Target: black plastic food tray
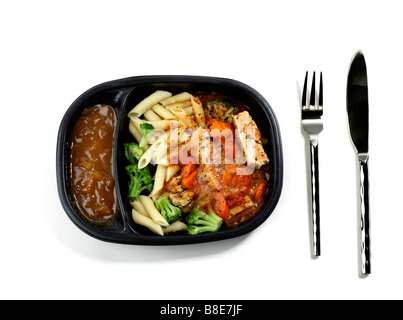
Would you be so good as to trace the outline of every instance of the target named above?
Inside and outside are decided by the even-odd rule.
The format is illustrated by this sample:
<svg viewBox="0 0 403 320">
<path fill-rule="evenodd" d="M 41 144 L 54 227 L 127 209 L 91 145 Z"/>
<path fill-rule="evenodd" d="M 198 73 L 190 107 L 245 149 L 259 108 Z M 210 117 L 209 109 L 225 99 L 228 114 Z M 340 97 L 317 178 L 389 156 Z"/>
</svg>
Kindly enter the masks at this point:
<svg viewBox="0 0 403 320">
<path fill-rule="evenodd" d="M 238 81 L 223 78 L 194 76 L 143 76 L 126 78 L 103 83 L 90 89 L 77 98 L 67 110 L 61 122 L 58 134 L 56 160 L 57 180 L 59 196 L 63 207 L 69 217 L 77 227 L 91 236 L 101 240 L 118 243 L 145 245 L 170 245 L 198 243 L 233 238 L 250 232 L 258 227 L 271 215 L 277 204 L 281 193 L 283 180 L 283 164 L 281 139 L 279 127 L 275 114 L 267 101 L 254 89 Z M 127 114 L 135 105 L 157 90 L 165 90 L 175 94 L 185 91 L 191 92 L 202 91 L 215 92 L 229 96 L 242 102 L 248 107 L 252 117 L 258 125 L 263 137 L 267 138 L 269 142 L 265 148 L 269 158 L 270 175 L 269 186 L 264 205 L 258 214 L 253 218 L 235 228 L 219 231 L 215 233 L 207 233 L 196 235 L 189 235 L 185 232 L 170 234 L 163 236 L 155 235 L 144 227 L 134 223 L 131 216 L 131 207 L 126 198 L 128 183 L 124 168 L 127 163 L 123 151 L 123 143 L 134 140 L 128 129 L 129 120 Z M 80 212 L 74 201 L 70 187 L 69 172 L 70 142 L 75 123 L 85 108 L 97 104 L 108 104 L 115 110 L 117 118 L 116 130 L 114 140 L 114 152 L 113 156 L 115 181 L 118 204 L 114 219 L 106 224 L 94 224 L 87 220 Z"/>
</svg>

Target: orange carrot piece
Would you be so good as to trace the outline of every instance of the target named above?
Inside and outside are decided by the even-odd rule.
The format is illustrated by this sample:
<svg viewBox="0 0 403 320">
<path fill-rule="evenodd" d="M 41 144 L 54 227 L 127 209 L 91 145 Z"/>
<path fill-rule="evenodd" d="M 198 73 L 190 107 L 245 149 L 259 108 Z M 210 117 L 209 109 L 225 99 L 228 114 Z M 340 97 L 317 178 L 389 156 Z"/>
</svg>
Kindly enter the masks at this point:
<svg viewBox="0 0 403 320">
<path fill-rule="evenodd" d="M 232 134 L 232 137 L 234 137 L 234 132 L 235 132 L 234 128 L 232 124 L 214 119 L 209 119 L 208 125 L 209 123 L 210 125 L 210 134 L 213 138 L 217 136 L 221 135 L 222 139 Z M 222 132 L 227 129 L 223 136 Z"/>
<path fill-rule="evenodd" d="M 262 182 L 257 186 L 256 191 L 254 196 L 254 200 L 258 202 L 262 200 L 264 193 L 265 195 L 266 187 L 266 183 Z"/>
<path fill-rule="evenodd" d="M 189 175 L 191 172 L 196 170 L 196 164 L 194 164 L 191 162 L 189 162 L 189 163 L 185 165 L 182 169 L 182 175 L 185 176 Z"/>
<path fill-rule="evenodd" d="M 224 196 L 222 194 L 218 193 L 214 196 L 214 198 L 213 209 L 217 215 L 221 217 L 224 221 L 228 219 L 230 212 L 229 207 Z"/>
<path fill-rule="evenodd" d="M 182 180 L 182 186 L 188 189 L 191 189 L 196 179 L 197 175 L 197 166 L 191 162 L 187 164 L 182 168 L 181 176 Z"/>
<path fill-rule="evenodd" d="M 193 171 L 186 176 L 182 178 L 182 186 L 187 189 L 191 189 L 193 185 L 196 180 L 198 172 L 197 171 Z"/>
<path fill-rule="evenodd" d="M 210 124 L 211 122 L 210 128 L 211 130 L 216 129 L 220 130 L 218 131 L 223 131 L 224 129 L 228 129 L 232 130 L 233 128 L 232 124 L 225 122 L 214 119 L 210 119 Z"/>
</svg>

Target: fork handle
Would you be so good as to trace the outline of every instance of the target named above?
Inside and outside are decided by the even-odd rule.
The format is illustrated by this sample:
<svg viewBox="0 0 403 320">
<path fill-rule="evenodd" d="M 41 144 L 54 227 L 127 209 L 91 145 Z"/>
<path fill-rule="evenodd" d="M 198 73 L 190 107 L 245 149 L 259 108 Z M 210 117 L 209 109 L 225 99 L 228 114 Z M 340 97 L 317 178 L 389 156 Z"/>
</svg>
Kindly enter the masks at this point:
<svg viewBox="0 0 403 320">
<path fill-rule="evenodd" d="M 368 275 L 371 273 L 370 252 L 370 232 L 369 209 L 369 192 L 368 169 L 368 155 L 359 155 L 360 173 L 360 201 L 361 199 L 360 213 L 361 217 L 360 222 L 360 236 L 361 264 L 361 271 L 363 275 Z"/>
<path fill-rule="evenodd" d="M 311 184 L 312 206 L 312 248 L 314 256 L 321 256 L 320 231 L 320 214 L 319 191 L 319 172 L 318 149 L 318 145 L 317 140 L 310 140 L 310 151 L 311 173 Z"/>
</svg>

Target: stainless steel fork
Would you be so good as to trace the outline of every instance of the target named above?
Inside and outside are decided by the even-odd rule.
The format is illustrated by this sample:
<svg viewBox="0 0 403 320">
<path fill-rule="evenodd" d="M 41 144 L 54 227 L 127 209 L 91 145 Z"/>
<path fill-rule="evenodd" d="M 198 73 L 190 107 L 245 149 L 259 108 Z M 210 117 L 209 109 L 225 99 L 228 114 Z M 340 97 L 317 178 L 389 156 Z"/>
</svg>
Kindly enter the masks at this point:
<svg viewBox="0 0 403 320">
<path fill-rule="evenodd" d="M 323 129 L 323 122 L 322 118 L 323 112 L 323 91 L 322 72 L 320 73 L 319 96 L 319 100 L 318 104 L 315 103 L 316 99 L 315 92 L 315 72 L 313 73 L 311 90 L 310 95 L 310 102 L 308 107 L 307 102 L 307 84 L 308 72 L 306 72 L 302 97 L 302 110 L 301 114 L 303 130 L 308 134 L 310 143 L 311 184 L 312 208 L 311 224 L 312 230 L 312 254 L 315 256 L 320 256 L 321 252 L 320 237 L 320 214 L 319 191 L 319 172 L 318 149 L 318 142 L 319 134 Z"/>
</svg>

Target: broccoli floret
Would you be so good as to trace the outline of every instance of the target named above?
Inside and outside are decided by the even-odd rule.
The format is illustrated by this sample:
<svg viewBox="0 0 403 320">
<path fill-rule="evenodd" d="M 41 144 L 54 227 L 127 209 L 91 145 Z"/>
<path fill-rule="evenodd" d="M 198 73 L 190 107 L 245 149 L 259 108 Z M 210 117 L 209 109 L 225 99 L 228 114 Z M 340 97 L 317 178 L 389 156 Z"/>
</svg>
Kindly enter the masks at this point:
<svg viewBox="0 0 403 320">
<path fill-rule="evenodd" d="M 170 203 L 167 197 L 163 197 L 155 201 L 155 204 L 157 208 L 161 213 L 165 220 L 169 223 L 173 222 L 177 220 L 181 217 L 182 213 L 181 209 L 175 206 Z"/>
<path fill-rule="evenodd" d="M 235 104 L 228 100 L 222 99 L 215 99 L 217 100 L 212 100 L 205 103 L 204 106 L 205 113 L 207 118 L 213 118 L 217 120 L 228 122 L 232 122 L 232 115 L 235 110 L 236 112 L 236 108 Z"/>
<path fill-rule="evenodd" d="M 154 129 L 153 125 L 152 125 L 148 123 L 147 123 L 140 124 L 140 125 L 142 137 L 139 144 L 140 148 L 142 148 L 146 145 L 152 134 Z"/>
<path fill-rule="evenodd" d="M 217 215 L 209 208 L 209 213 L 207 214 L 201 211 L 194 207 L 191 212 L 188 218 L 188 234 L 194 235 L 206 232 L 214 232 L 218 231 L 222 224 L 223 219 Z"/>
<path fill-rule="evenodd" d="M 143 149 L 135 142 L 126 142 L 128 143 L 124 143 L 125 156 L 130 163 L 133 163 L 137 161 L 135 160 L 139 160 L 144 153 Z"/>
<path fill-rule="evenodd" d="M 152 191 L 153 185 L 151 173 L 148 167 L 143 168 L 139 170 L 137 162 L 135 162 L 125 167 L 126 171 L 130 178 L 129 183 L 128 199 L 133 200 L 137 200 L 142 191 L 146 190 L 150 192 Z"/>
</svg>

